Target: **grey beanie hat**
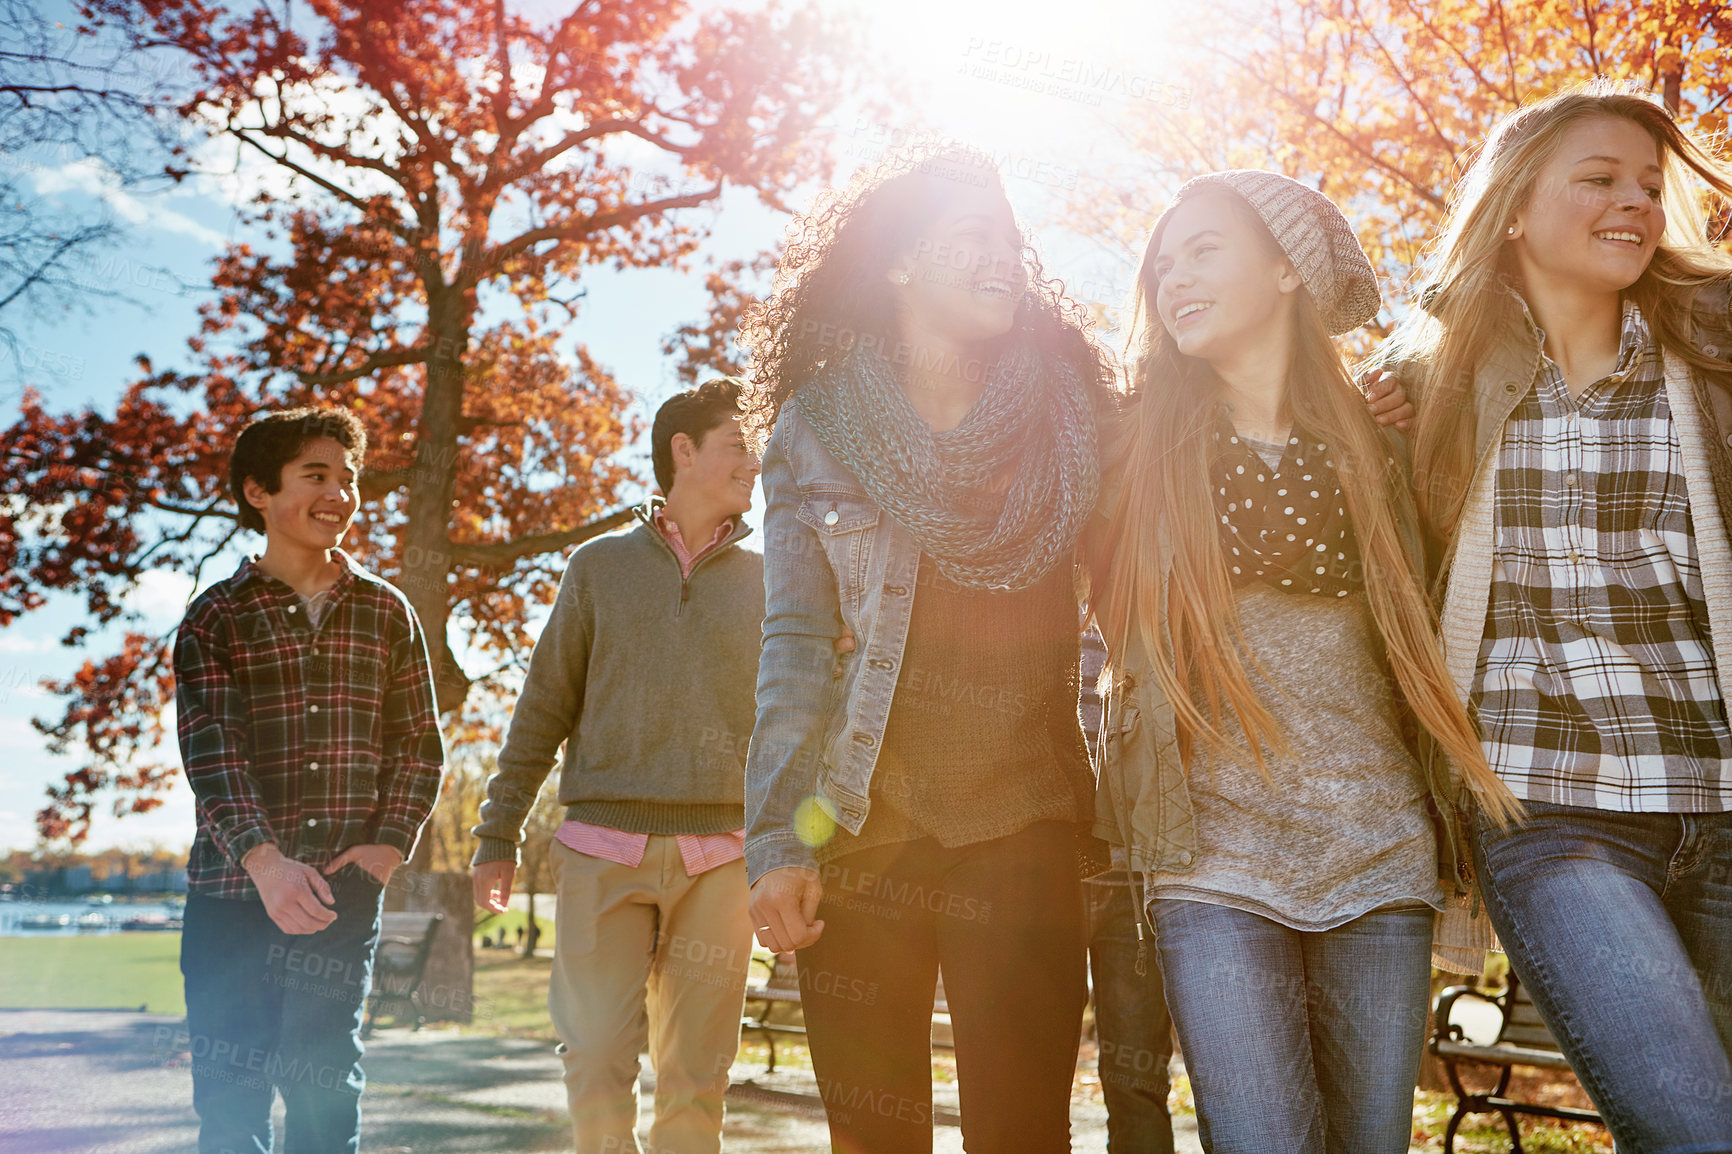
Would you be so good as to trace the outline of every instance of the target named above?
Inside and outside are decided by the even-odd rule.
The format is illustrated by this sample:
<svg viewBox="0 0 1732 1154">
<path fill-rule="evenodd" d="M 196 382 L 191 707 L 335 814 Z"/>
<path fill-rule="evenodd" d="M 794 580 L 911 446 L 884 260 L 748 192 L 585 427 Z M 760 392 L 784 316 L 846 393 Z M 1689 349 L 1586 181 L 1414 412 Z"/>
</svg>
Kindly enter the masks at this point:
<svg viewBox="0 0 1732 1154">
<path fill-rule="evenodd" d="M 1174 208 L 1192 195 L 1218 187 L 1233 192 L 1246 202 L 1264 223 L 1303 280 L 1331 334 L 1339 335 L 1357 329 L 1374 318 L 1381 304 L 1376 275 L 1349 222 L 1333 202 L 1314 189 L 1281 174 L 1259 170 L 1229 170 L 1199 176 L 1185 183 L 1156 223 L 1154 233 L 1157 237 Z"/>
</svg>

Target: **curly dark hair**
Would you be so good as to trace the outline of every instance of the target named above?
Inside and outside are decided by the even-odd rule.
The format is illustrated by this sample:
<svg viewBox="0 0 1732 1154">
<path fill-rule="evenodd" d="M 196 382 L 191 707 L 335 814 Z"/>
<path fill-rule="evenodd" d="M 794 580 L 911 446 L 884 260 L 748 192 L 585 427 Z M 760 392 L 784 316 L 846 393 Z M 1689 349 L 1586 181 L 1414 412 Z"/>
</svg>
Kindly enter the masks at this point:
<svg viewBox="0 0 1732 1154">
<path fill-rule="evenodd" d="M 281 491 L 281 469 L 301 454 L 310 442 L 327 437 L 342 446 L 352 466 L 359 474 L 365 458 L 368 437 L 359 419 L 347 409 L 324 406 L 309 406 L 275 412 L 251 421 L 239 434 L 231 451 L 229 485 L 237 506 L 240 526 L 259 532 L 265 532 L 264 516 L 245 498 L 244 483 L 249 478 L 257 481 L 269 494 Z"/>
<path fill-rule="evenodd" d="M 857 347 L 880 347 L 897 332 L 894 294 L 885 275 L 898 255 L 911 248 L 920 230 L 935 219 L 962 186 L 1004 188 L 993 158 L 976 148 L 946 140 L 925 139 L 891 150 L 872 165 L 858 171 L 845 187 L 825 192 L 811 210 L 791 223 L 770 298 L 745 313 L 739 340 L 751 353 L 749 385 L 742 402 L 742 426 L 750 442 L 759 447 L 766 441 L 782 408 L 832 356 L 844 357 Z M 1047 278 L 1026 232 L 1021 247 L 1029 282 L 1012 331 L 1030 339 L 1044 355 L 1071 363 L 1082 379 L 1110 393 L 1115 380 L 1113 357 L 1096 341 L 1092 321 L 1083 307 L 1065 295 L 1062 281 Z"/>
</svg>

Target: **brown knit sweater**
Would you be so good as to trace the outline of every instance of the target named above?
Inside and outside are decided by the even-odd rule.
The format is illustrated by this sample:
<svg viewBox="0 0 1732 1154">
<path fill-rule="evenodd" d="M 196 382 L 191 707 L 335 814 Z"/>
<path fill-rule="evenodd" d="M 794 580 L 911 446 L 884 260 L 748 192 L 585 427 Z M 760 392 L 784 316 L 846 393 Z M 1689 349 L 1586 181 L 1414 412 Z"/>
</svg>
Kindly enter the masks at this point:
<svg viewBox="0 0 1732 1154">
<path fill-rule="evenodd" d="M 930 558 L 922 556 L 903 661 L 871 790 L 872 810 L 858 837 L 842 831 L 818 852 L 820 862 L 876 846 L 931 836 L 950 849 L 1007 836 L 1041 820 L 1080 820 L 1079 798 L 1089 798 L 1093 785 L 1077 714 L 1080 640 L 1075 592 L 1070 567 L 1061 566 L 1035 586 L 1014 593 L 965 589 L 944 577 Z"/>
</svg>

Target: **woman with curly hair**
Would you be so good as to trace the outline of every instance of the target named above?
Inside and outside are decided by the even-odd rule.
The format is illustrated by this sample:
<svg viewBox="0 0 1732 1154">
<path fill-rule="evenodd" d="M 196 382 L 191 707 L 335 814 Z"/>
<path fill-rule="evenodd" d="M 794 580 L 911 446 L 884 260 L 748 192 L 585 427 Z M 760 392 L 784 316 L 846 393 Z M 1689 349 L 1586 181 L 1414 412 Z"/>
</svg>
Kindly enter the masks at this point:
<svg viewBox="0 0 1732 1154">
<path fill-rule="evenodd" d="M 745 424 L 768 439 L 764 454 L 767 613 L 747 774 L 747 859 L 758 939 L 775 951 L 796 950 L 811 1053 L 837 1151 L 900 1154 L 931 1149 L 930 1020 L 941 967 L 956 1046 L 965 1142 L 972 1152 L 1068 1152 L 1070 1091 L 1086 990 L 1084 916 L 1078 875 L 1106 865 L 1088 831 L 1094 787 L 1077 719 L 1079 635 L 1073 552 L 1098 494 L 1097 417 L 1112 404 L 1110 363 L 1025 244 L 992 162 L 964 147 L 930 146 L 893 154 L 796 223 L 770 300 L 743 331 L 755 359 Z M 838 664 L 832 647 L 846 628 L 858 646 Z"/>
</svg>

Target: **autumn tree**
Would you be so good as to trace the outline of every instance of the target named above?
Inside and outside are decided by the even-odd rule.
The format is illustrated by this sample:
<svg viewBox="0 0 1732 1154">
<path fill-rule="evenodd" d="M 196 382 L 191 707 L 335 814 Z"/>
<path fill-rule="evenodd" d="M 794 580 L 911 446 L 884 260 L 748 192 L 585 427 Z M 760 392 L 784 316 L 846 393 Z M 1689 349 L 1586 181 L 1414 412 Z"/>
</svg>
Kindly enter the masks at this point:
<svg viewBox="0 0 1732 1154">
<path fill-rule="evenodd" d="M 1346 210 L 1375 266 L 1386 276 L 1386 301 L 1415 295 L 1410 276 L 1443 217 L 1451 184 L 1495 121 L 1522 104 L 1598 76 L 1634 82 L 1661 94 L 1683 123 L 1708 136 L 1725 138 L 1732 95 L 1732 8 L 1711 0 L 1255 0 L 1187 23 L 1175 49 L 1184 85 L 1197 96 L 1187 105 L 1140 101 L 1118 125 L 1124 146 L 1113 161 L 1095 164 L 1066 208 L 1070 225 L 1123 253 L 1127 284 L 1154 220 L 1148 190 L 1171 191 L 1191 175 L 1231 167 L 1273 168 L 1318 187 Z M 1391 319 L 1386 307 L 1375 334 Z"/>
<path fill-rule="evenodd" d="M 154 807 L 173 769 L 160 747 L 171 679 L 164 639 L 140 629 L 126 597 L 149 569 L 205 575 L 239 530 L 221 486 L 227 450 L 240 426 L 261 411 L 314 401 L 350 407 L 371 436 L 353 551 L 404 589 L 426 626 L 442 697 L 460 741 L 486 730 L 477 709 L 462 710 L 470 683 L 522 660 L 529 609 L 554 597 L 566 548 L 623 521 L 616 509 L 627 474 L 613 457 L 636 431 L 623 414 L 628 392 L 584 347 L 560 346 L 565 326 L 580 313 L 591 269 L 692 266 L 724 190 L 735 186 L 780 209 L 786 192 L 828 171 L 827 157 L 809 141 L 853 76 L 850 33 L 802 8 L 694 9 L 679 0 L 574 3 L 560 16 L 477 0 L 315 0 L 293 6 L 226 7 L 206 0 L 89 0 L 79 11 L 92 28 L 123 31 L 136 51 L 178 53 L 191 81 L 178 112 L 210 133 L 200 158 L 224 157 L 252 195 L 242 210 L 252 243 L 234 243 L 218 261 L 187 371 L 142 366 L 113 409 L 54 413 L 32 394 L 0 441 L 0 626 L 38 609 L 54 591 L 80 594 L 92 624 L 119 627 L 121 644 L 51 687 L 67 701 L 63 714 L 37 723 L 53 750 L 83 755 L 38 817 L 43 837 L 81 839 L 97 799 L 112 791 L 117 813 Z"/>
</svg>

